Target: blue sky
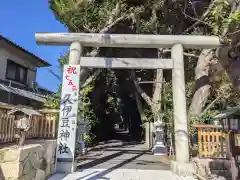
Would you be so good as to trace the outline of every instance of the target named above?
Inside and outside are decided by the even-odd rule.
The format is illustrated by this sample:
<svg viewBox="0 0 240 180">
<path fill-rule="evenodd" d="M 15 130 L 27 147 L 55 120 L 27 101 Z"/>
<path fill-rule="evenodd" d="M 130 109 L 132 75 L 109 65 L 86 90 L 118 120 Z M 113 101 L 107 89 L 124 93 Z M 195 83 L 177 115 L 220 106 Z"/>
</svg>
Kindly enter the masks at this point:
<svg viewBox="0 0 240 180">
<path fill-rule="evenodd" d="M 42 46 L 36 44 L 34 36 L 35 32 L 67 32 L 67 29 L 57 20 L 55 18 L 52 12 L 48 7 L 48 0 L 2 0 L 0 4 L 0 34 L 31 52 L 35 54 L 48 62 L 52 65 L 51 69 L 55 72 L 59 72 L 57 60 L 61 54 L 65 53 L 68 49 L 68 47 L 58 46 Z M 37 72 L 37 82 L 42 86 L 51 90 L 55 91 L 60 83 L 48 70 L 48 68 L 40 68 Z"/>
</svg>

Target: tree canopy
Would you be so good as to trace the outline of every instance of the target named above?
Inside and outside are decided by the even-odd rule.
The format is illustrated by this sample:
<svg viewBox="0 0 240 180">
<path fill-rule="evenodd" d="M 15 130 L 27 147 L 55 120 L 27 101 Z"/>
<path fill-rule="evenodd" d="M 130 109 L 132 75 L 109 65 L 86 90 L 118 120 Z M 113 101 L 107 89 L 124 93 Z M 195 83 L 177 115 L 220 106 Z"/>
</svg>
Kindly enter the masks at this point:
<svg viewBox="0 0 240 180">
<path fill-rule="evenodd" d="M 229 41 L 229 45 L 218 49 L 188 49 L 184 52 L 186 84 L 187 105 L 189 110 L 188 114 L 190 122 L 204 121 L 210 118 L 219 111 L 225 109 L 230 106 L 235 106 L 239 104 L 240 77 L 240 60 L 239 62 L 240 48 L 239 38 L 240 36 L 240 6 L 237 0 L 188 0 L 190 1 L 182 0 L 49 0 L 49 6 L 58 20 L 68 28 L 70 32 L 101 33 L 136 34 L 150 34 L 197 35 L 216 35 Z M 82 97 L 81 114 L 91 123 L 91 136 L 98 140 L 103 140 L 114 134 L 113 129 L 113 125 L 117 122 L 123 122 L 129 129 L 133 138 L 137 140 L 141 139 L 141 125 L 143 121 L 152 121 L 155 117 L 160 115 L 167 122 L 170 130 L 173 126 L 172 117 L 171 72 L 164 70 L 137 70 L 130 71 L 126 70 L 97 70 L 83 69 L 85 85 L 83 82 L 81 93 Z M 97 49 L 89 48 L 84 48 L 84 55 L 89 56 L 122 57 L 170 57 L 170 49 L 135 49 L 113 48 L 101 48 Z M 59 107 L 59 94 L 49 98 L 48 107 Z M 60 57 L 59 61 L 60 67 L 68 61 L 68 55 Z M 138 84 L 139 78 L 142 81 L 156 81 L 156 83 L 144 84 Z"/>
</svg>

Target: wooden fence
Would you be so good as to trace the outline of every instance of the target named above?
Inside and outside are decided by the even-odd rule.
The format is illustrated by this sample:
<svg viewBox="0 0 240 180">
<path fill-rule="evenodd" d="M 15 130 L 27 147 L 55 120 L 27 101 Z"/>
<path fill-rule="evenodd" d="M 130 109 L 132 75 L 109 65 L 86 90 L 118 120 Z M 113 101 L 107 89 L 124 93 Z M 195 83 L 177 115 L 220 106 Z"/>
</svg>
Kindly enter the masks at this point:
<svg viewBox="0 0 240 180">
<path fill-rule="evenodd" d="M 197 125 L 193 125 L 193 128 L 197 128 L 197 134 L 198 152 L 198 156 L 202 158 L 208 158 L 206 157 L 217 158 L 221 158 L 225 157 L 226 147 L 225 142 L 226 134 L 222 132 L 221 127 L 215 125 L 205 124 L 201 124 Z"/>
<path fill-rule="evenodd" d="M 27 133 L 26 138 L 30 139 L 31 138 L 54 138 L 56 137 L 57 129 L 57 123 L 58 119 L 56 114 L 52 113 L 48 113 L 50 114 L 43 114 L 43 116 L 32 116 L 30 120 L 30 128 L 28 132 Z M 4 143 L 13 142 L 15 139 L 15 129 L 14 127 L 15 115 L 0 114 L 0 143 Z"/>
</svg>

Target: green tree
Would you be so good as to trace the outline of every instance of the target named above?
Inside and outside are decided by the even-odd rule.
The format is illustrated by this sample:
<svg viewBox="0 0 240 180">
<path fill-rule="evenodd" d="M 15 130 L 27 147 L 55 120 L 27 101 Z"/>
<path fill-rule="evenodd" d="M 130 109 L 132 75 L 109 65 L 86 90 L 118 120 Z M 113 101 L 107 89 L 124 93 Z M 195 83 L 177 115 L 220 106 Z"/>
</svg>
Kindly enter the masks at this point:
<svg viewBox="0 0 240 180">
<path fill-rule="evenodd" d="M 232 45 L 223 47 L 216 50 L 211 49 L 207 50 L 191 49 L 184 52 L 185 56 L 185 71 L 186 77 L 189 114 L 189 118 L 198 119 L 211 110 L 222 109 L 236 104 L 238 100 L 239 82 L 239 69 L 240 65 L 238 61 L 234 61 L 235 57 L 239 56 L 239 34 L 237 30 L 239 27 L 240 17 L 239 10 L 240 6 L 237 0 L 229 1 L 224 0 L 206 1 L 182 1 L 146 0 L 49 0 L 50 7 L 58 20 L 62 23 L 66 25 L 71 32 L 101 33 L 106 33 L 133 34 L 137 33 L 154 34 L 171 34 L 184 35 L 188 34 L 203 35 L 216 35 L 223 39 L 232 39 Z M 98 133 L 96 129 L 94 131 L 95 135 L 103 132 L 100 127 L 108 125 L 109 131 L 105 136 L 111 134 L 113 122 L 121 117 L 134 133 L 140 130 L 139 125 L 144 116 L 150 118 L 161 112 L 165 103 L 163 100 L 165 97 L 160 96 L 162 89 L 162 83 L 157 83 L 141 85 L 136 81 L 140 78 L 144 81 L 161 81 L 165 78 L 167 82 L 171 82 L 171 72 L 159 70 L 153 71 L 145 70 L 128 72 L 127 70 L 119 71 L 108 70 L 106 71 L 84 69 L 81 76 L 83 81 L 88 83 L 82 91 L 84 92 L 87 87 L 92 105 L 86 105 L 93 114 L 88 117 L 95 116 L 93 119 L 99 123 Z M 138 49 L 104 48 L 95 49 L 89 48 L 84 48 L 84 55 L 88 56 L 125 57 L 163 57 L 167 58 L 171 55 L 169 49 Z M 232 89 L 228 98 L 221 98 L 229 89 Z M 67 56 L 61 58 L 60 63 L 67 63 Z M 231 50 L 231 58 L 227 57 L 229 50 Z M 56 104 L 59 103 L 59 100 L 50 100 Z M 133 115 L 138 111 L 141 116 Z M 166 116 L 171 117 L 169 111 Z M 59 98 L 59 96 L 50 98 Z M 168 110 L 172 110 L 169 106 Z"/>
</svg>

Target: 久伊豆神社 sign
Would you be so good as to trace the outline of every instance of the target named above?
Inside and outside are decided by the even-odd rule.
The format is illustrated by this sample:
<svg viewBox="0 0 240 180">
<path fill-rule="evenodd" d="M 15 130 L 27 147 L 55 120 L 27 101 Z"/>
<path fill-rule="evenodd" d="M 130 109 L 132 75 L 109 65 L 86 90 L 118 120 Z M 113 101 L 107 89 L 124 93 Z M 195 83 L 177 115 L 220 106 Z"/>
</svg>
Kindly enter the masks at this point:
<svg viewBox="0 0 240 180">
<path fill-rule="evenodd" d="M 80 65 L 65 65 L 64 68 L 63 78 L 62 85 L 62 91 L 60 109 L 59 121 L 59 125 L 57 141 L 57 151 L 56 153 L 57 159 L 74 159 L 75 139 L 76 130 L 77 126 L 77 122 L 78 102 L 79 84 L 80 72 Z"/>
</svg>

